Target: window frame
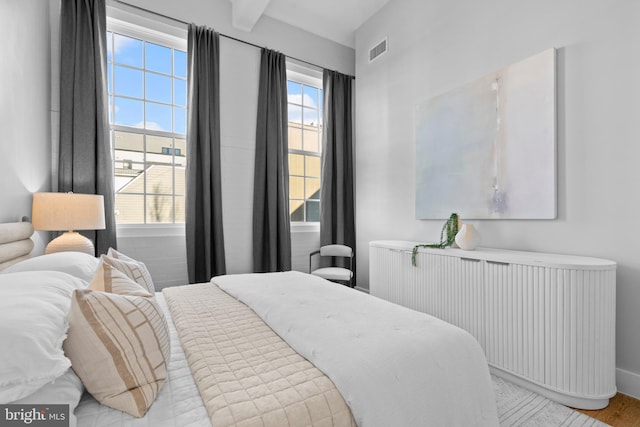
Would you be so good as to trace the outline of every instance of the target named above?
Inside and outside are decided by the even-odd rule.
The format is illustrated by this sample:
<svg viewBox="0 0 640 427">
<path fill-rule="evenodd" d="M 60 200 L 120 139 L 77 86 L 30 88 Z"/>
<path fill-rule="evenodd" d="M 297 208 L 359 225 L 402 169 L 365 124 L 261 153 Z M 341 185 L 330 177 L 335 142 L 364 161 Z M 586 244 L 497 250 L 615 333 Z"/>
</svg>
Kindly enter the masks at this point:
<svg viewBox="0 0 640 427">
<path fill-rule="evenodd" d="M 141 40 L 150 43 L 182 51 L 186 53 L 188 48 L 186 29 L 176 27 L 113 7 L 107 7 L 107 32 Z M 146 228 L 150 231 L 157 230 L 159 235 L 173 234 L 172 228 L 179 231 L 184 230 L 185 222 L 176 222 L 176 197 L 186 198 L 186 194 L 182 195 L 176 195 L 175 190 L 176 179 L 175 172 L 172 172 L 172 194 L 158 194 L 146 191 L 146 173 L 144 177 L 144 193 L 134 193 L 144 195 L 143 212 L 143 222 L 131 223 L 117 223 L 118 234 L 122 231 Z M 116 124 L 114 115 L 115 111 L 115 62 L 113 56 L 110 63 L 114 64 L 110 83 L 113 92 L 109 94 L 109 115 L 113 118 L 114 122 L 109 121 L 109 135 L 112 146 L 112 153 L 116 152 L 115 136 L 117 132 L 124 132 L 143 136 L 144 148 L 142 161 L 145 171 L 150 163 L 147 159 L 148 154 L 146 136 L 167 138 L 171 138 L 172 142 L 171 152 L 172 160 L 171 165 L 174 171 L 177 166 L 175 156 L 181 150 L 176 148 L 175 144 L 176 140 L 186 140 L 186 122 L 188 105 L 185 105 L 185 134 L 178 133 L 173 130 L 175 117 L 172 109 L 171 117 L 172 131 L 168 132 Z M 164 197 L 172 197 L 172 222 L 159 223 L 155 222 L 148 222 L 148 207 L 147 196 L 158 195 Z M 169 105 L 173 107 L 175 89 L 173 80 L 175 76 L 172 61 L 172 72 L 170 76 L 165 73 L 147 70 L 143 60 L 142 72 L 152 72 L 158 75 L 171 77 L 171 86 L 172 99 L 171 104 L 159 101 L 147 100 L 145 84 L 143 82 L 143 106 L 146 101 L 155 102 L 160 105 Z M 143 120 L 146 120 L 146 113 L 143 109 Z M 118 95 L 119 98 L 127 99 L 127 96 Z M 117 66 L 128 67 L 125 63 Z M 129 67 L 138 71 L 139 67 Z M 114 155 L 114 169 L 116 164 L 116 160 Z M 122 160 L 122 164 L 127 164 L 126 160 Z M 186 169 L 186 152 L 184 162 Z M 187 76 L 184 83 L 187 84 Z"/>
<path fill-rule="evenodd" d="M 322 155 L 322 144 L 324 125 L 324 118 L 322 117 L 324 113 L 323 84 L 322 70 L 309 68 L 309 67 L 287 59 L 286 65 L 287 71 L 287 82 L 292 81 L 307 86 L 313 87 L 319 90 L 319 105 L 317 109 L 320 116 L 319 119 L 322 120 L 322 125 L 319 129 L 318 141 L 320 150 L 317 152 L 288 148 L 287 154 L 297 154 L 305 156 L 314 156 L 321 159 Z M 320 221 L 306 221 L 306 206 L 304 206 L 305 221 L 294 221 L 290 220 L 291 230 L 294 232 L 317 232 L 320 228 Z M 320 189 L 322 185 L 322 165 L 320 165 Z M 306 170 L 306 161 L 304 167 L 304 178 L 307 179 Z M 302 132 L 304 128 L 304 117 L 301 124 Z M 289 203 L 292 201 L 291 194 L 289 194 Z M 289 167 L 289 180 L 291 176 L 291 170 Z M 304 198 L 304 204 L 309 199 Z M 290 103 L 287 96 L 288 105 Z M 318 204 L 320 205 L 320 201 L 318 198 Z"/>
</svg>

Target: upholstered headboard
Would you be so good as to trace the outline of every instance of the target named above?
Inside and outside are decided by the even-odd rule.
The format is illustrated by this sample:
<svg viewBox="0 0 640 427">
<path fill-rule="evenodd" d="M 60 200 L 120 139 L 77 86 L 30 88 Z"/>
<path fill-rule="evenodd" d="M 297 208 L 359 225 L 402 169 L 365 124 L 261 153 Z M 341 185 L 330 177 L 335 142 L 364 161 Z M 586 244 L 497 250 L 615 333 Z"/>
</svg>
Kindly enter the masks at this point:
<svg viewBox="0 0 640 427">
<path fill-rule="evenodd" d="M 31 223 L 27 222 L 17 222 L 13 223 L 0 223 L 0 271 L 24 259 L 27 259 L 34 246 L 34 242 L 30 238 L 33 233 L 33 227 Z"/>
</svg>

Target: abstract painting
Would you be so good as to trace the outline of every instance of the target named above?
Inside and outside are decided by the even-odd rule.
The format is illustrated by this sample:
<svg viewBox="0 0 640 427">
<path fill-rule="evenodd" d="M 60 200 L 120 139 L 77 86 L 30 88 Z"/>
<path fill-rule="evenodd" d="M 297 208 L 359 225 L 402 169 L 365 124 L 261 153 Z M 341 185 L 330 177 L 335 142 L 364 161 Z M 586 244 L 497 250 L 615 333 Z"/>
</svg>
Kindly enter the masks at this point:
<svg viewBox="0 0 640 427">
<path fill-rule="evenodd" d="M 430 99 L 416 108 L 416 219 L 446 219 L 454 211 L 464 219 L 552 219 L 556 217 L 556 83 L 555 49 L 550 49 L 460 87 Z"/>
</svg>

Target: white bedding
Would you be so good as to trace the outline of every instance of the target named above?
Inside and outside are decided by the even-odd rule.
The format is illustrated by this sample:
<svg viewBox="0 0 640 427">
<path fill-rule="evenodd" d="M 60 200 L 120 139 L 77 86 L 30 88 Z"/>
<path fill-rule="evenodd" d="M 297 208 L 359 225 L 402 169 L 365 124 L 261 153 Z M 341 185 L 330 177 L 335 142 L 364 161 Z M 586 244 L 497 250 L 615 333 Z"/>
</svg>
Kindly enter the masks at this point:
<svg viewBox="0 0 640 427">
<path fill-rule="evenodd" d="M 156 400 L 143 418 L 136 418 L 117 410 L 102 405 L 86 392 L 75 412 L 78 427 L 109 427 L 113 426 L 134 427 L 211 427 L 209 419 L 201 398 L 193 379 L 168 308 L 163 295 L 160 291 L 155 297 L 166 316 L 170 334 L 171 346 L 171 360 L 169 366 L 168 378 L 159 393 Z"/>
<path fill-rule="evenodd" d="M 349 405 L 359 426 L 498 426 L 498 419 L 492 384 L 483 351 L 475 339 L 465 331 L 438 319 L 318 278 L 298 272 L 219 276 L 211 280 L 221 288 L 250 307 L 295 350 L 330 377 Z"/>
</svg>

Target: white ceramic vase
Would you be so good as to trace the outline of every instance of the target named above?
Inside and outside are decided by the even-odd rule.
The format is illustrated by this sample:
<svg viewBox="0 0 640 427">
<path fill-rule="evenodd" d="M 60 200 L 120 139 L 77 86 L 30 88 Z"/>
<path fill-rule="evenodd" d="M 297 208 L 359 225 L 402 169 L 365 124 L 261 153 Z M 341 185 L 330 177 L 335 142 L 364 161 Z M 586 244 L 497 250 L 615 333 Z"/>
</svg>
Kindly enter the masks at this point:
<svg viewBox="0 0 640 427">
<path fill-rule="evenodd" d="M 478 245 L 480 240 L 480 236 L 479 234 L 472 224 L 468 224 L 464 223 L 455 237 L 455 241 L 459 248 L 466 250 L 471 250 L 475 249 Z"/>
</svg>

